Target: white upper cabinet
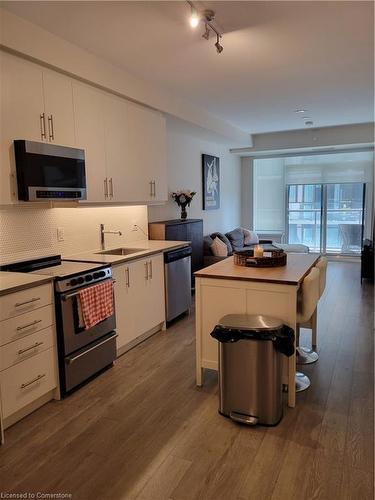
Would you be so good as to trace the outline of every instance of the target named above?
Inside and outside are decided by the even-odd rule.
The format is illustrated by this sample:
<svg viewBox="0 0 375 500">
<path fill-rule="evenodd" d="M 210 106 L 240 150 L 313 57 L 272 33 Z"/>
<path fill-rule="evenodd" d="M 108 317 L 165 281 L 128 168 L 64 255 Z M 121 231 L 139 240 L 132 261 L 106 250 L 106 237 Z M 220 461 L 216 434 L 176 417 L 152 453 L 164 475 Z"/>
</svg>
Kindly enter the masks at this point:
<svg viewBox="0 0 375 500">
<path fill-rule="evenodd" d="M 14 139 L 22 139 L 47 142 L 71 146 L 75 144 L 72 86 L 71 79 L 45 69 L 37 65 L 6 53 L 0 51 L 1 65 L 1 187 L 0 203 L 5 204 L 17 202 L 17 191 L 15 173 L 15 165 L 13 143 Z"/>
<path fill-rule="evenodd" d="M 13 142 L 16 139 L 25 139 L 35 141 L 44 141 L 44 124 L 43 119 L 44 115 L 43 84 L 41 67 L 2 52 L 0 52 L 1 70 L 1 121 L 0 170 L 1 180 L 0 203 L 5 204 L 17 202 L 17 190 L 15 172 L 15 166 Z"/>
<path fill-rule="evenodd" d="M 73 103 L 72 80 L 55 72 L 43 70 L 43 84 L 45 111 L 46 129 L 47 141 L 62 145 L 75 146 L 76 142 L 75 137 L 75 129 Z"/>
<path fill-rule="evenodd" d="M 125 100 L 113 96 L 105 95 L 105 110 L 104 114 L 105 130 L 106 158 L 106 169 L 108 181 L 108 201 L 131 201 L 131 184 L 135 182 L 130 177 L 128 168 L 127 139 L 129 126 L 127 118 L 127 105 Z"/>
<path fill-rule="evenodd" d="M 108 95 L 106 99 L 105 120 L 105 130 L 107 169 L 110 197 L 110 201 L 145 202 L 153 202 L 167 200 L 166 164 L 166 143 L 165 120 L 161 113 L 153 111 L 120 98 Z"/>
<path fill-rule="evenodd" d="M 166 123 L 162 114 L 90 86 L 58 73 L 1 51 L 1 180 L 0 203 L 5 204 L 17 202 L 13 139 L 25 139 L 78 147 L 85 150 L 87 189 L 87 202 L 146 203 L 167 201 L 166 158 Z"/>
<path fill-rule="evenodd" d="M 74 82 L 73 85 L 73 91 L 75 126 L 77 147 L 81 148 L 85 150 L 86 175 L 87 189 L 87 201 L 94 202 L 99 202 L 106 201 L 108 193 L 108 183 L 106 173 L 106 154 L 104 128 L 104 95 L 100 92 L 90 86 Z"/>
<path fill-rule="evenodd" d="M 128 125 L 128 133 L 126 138 L 127 154 L 126 152 L 127 168 L 130 178 L 134 179 L 135 185 L 132 190 L 132 197 L 131 201 L 144 201 L 155 202 L 167 200 L 166 161 L 166 126 L 165 119 L 161 113 L 137 105 L 129 102 L 127 115 Z"/>
</svg>

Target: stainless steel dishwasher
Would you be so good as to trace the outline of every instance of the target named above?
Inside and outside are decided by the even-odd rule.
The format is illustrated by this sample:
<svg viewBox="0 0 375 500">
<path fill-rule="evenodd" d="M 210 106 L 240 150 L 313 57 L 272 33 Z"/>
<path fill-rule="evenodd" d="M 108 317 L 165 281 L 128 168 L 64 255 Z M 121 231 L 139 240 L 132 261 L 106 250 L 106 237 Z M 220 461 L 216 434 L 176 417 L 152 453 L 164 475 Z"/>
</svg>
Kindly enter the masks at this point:
<svg viewBox="0 0 375 500">
<path fill-rule="evenodd" d="M 166 309 L 166 321 L 169 322 L 181 314 L 189 310 L 191 306 L 191 256 L 192 250 L 190 246 L 167 252 L 164 255 L 165 283 Z"/>
</svg>

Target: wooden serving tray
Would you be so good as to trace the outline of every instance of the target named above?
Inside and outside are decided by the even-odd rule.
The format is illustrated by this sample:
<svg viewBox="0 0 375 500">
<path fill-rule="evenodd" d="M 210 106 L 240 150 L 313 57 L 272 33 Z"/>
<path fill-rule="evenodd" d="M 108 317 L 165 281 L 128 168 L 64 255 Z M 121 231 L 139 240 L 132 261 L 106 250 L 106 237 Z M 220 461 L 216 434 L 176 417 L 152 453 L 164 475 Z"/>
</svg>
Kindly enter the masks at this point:
<svg viewBox="0 0 375 500">
<path fill-rule="evenodd" d="M 242 251 L 238 251 L 234 252 L 234 264 L 245 267 L 278 267 L 285 266 L 287 262 L 287 254 L 281 250 L 266 252 L 271 254 L 271 256 L 261 257 L 254 257 L 254 253 L 253 250 L 246 250 Z"/>
</svg>

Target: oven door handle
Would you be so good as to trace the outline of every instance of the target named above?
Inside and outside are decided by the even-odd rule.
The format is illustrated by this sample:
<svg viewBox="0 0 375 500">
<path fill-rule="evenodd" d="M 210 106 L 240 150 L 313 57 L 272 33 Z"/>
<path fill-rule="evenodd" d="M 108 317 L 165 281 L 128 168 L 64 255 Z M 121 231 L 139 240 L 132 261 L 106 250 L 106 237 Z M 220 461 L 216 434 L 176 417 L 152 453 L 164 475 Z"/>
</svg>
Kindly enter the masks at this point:
<svg viewBox="0 0 375 500">
<path fill-rule="evenodd" d="M 65 301 L 75 296 L 79 295 L 79 291 L 66 295 L 64 295 L 61 297 L 63 301 Z M 95 283 L 94 282 L 91 286 L 81 287 L 82 288 L 89 288 L 92 286 L 94 286 L 102 283 L 108 280 L 103 280 L 103 281 Z M 116 280 L 112 279 L 111 280 L 113 284 L 116 283 Z"/>
<path fill-rule="evenodd" d="M 69 365 L 71 364 L 78 359 L 90 352 L 103 345 L 113 339 L 119 336 L 117 335 L 119 334 L 115 334 L 103 341 L 90 348 L 79 354 L 73 357 L 69 357 L 65 359 L 65 362 Z"/>
</svg>

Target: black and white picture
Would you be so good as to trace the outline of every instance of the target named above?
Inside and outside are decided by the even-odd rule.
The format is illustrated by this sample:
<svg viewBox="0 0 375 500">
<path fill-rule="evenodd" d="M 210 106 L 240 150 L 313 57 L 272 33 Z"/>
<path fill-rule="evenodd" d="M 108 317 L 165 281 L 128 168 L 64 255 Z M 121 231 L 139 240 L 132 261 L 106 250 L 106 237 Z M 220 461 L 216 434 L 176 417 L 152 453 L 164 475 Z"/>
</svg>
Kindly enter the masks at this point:
<svg viewBox="0 0 375 500">
<path fill-rule="evenodd" d="M 203 185 L 203 210 L 211 210 L 220 208 L 220 171 L 219 158 L 217 157 L 205 154 L 202 154 L 202 163 Z"/>
</svg>

